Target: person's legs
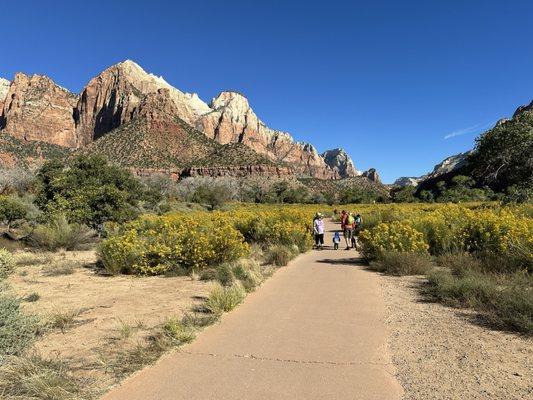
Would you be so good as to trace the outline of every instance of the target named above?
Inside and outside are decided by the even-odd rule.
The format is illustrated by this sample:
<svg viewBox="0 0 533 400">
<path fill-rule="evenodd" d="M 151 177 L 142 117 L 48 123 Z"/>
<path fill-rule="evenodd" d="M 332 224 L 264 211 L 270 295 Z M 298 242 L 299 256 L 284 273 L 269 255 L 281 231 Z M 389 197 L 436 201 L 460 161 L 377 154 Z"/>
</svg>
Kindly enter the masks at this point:
<svg viewBox="0 0 533 400">
<path fill-rule="evenodd" d="M 344 237 L 346 245 L 346 248 L 350 247 L 349 246 L 349 239 L 350 241 L 349 234 L 349 230 L 350 229 L 346 228 L 344 230 Z"/>
<path fill-rule="evenodd" d="M 324 234 L 320 234 L 319 237 L 319 244 L 320 248 L 322 248 L 324 244 Z"/>
</svg>

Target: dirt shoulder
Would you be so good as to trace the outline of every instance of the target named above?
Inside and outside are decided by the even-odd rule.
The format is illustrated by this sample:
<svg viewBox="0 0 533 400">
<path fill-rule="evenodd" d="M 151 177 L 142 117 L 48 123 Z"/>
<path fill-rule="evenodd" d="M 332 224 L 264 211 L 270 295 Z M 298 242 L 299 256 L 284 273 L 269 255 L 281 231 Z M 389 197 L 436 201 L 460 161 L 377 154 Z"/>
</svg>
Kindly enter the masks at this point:
<svg viewBox="0 0 533 400">
<path fill-rule="evenodd" d="M 450 399 L 492 399 L 518 400 L 531 398 L 533 391 L 533 358 L 533 340 L 511 333 L 491 330 L 476 323 L 474 314 L 464 310 L 455 309 L 424 301 L 417 288 L 424 282 L 422 277 L 406 277 L 400 278 L 383 276 L 381 280 L 387 308 L 386 323 L 391 333 L 389 346 L 396 369 L 398 379 L 405 390 L 404 399 L 433 399 L 437 400 Z"/>
<path fill-rule="evenodd" d="M 38 314 L 43 321 L 61 317 L 72 320 L 65 329 L 53 329 L 38 339 L 32 348 L 45 358 L 58 359 L 65 362 L 76 375 L 96 380 L 99 387 L 106 387 L 114 381 L 107 373 L 104 364 L 118 352 L 133 347 L 169 317 L 181 317 L 202 302 L 202 296 L 206 296 L 209 290 L 209 283 L 185 277 L 156 277 L 108 276 L 100 275 L 92 266 L 96 259 L 95 251 L 47 253 L 41 255 L 42 262 L 35 265 L 19 266 L 9 280 L 12 290 L 18 297 L 25 298 L 35 292 L 40 298 L 33 302 L 23 302 L 25 311 L 30 314 Z"/>
</svg>

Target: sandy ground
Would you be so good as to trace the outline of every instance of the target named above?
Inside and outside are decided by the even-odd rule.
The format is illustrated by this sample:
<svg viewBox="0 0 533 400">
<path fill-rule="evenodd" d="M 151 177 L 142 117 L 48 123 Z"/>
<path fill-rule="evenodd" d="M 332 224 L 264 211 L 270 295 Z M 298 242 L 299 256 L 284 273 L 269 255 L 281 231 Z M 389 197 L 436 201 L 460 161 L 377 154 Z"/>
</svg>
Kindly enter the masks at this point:
<svg viewBox="0 0 533 400">
<path fill-rule="evenodd" d="M 390 331 L 390 348 L 397 372 L 397 376 L 405 391 L 404 400 L 432 399 L 439 400 L 453 399 L 522 400 L 533 398 L 533 340 L 514 334 L 492 330 L 472 322 L 474 316 L 471 312 L 446 307 L 439 304 L 425 302 L 416 288 L 424 282 L 422 277 L 410 277 L 396 278 L 383 276 L 381 281 L 387 306 L 387 324 Z"/>
<path fill-rule="evenodd" d="M 97 255 L 92 251 L 49 254 L 45 264 L 18 267 L 16 273 L 10 277 L 11 286 L 18 295 L 25 296 L 34 292 L 39 294 L 40 298 L 37 302 L 23 302 L 26 312 L 40 315 L 44 319 L 51 318 L 54 314 L 72 312 L 76 314 L 73 325 L 62 332 L 56 329 L 40 338 L 33 347 L 45 357 L 57 358 L 67 362 L 69 367 L 87 377 L 102 378 L 102 369 L 94 368 L 95 364 L 100 363 L 108 356 L 121 349 L 131 345 L 168 317 L 181 316 L 201 301 L 201 296 L 206 296 L 210 284 L 185 277 L 146 277 L 118 276 L 114 277 L 98 274 L 94 267 Z M 74 273 L 48 277 L 47 271 L 51 265 L 74 265 Z"/>
</svg>

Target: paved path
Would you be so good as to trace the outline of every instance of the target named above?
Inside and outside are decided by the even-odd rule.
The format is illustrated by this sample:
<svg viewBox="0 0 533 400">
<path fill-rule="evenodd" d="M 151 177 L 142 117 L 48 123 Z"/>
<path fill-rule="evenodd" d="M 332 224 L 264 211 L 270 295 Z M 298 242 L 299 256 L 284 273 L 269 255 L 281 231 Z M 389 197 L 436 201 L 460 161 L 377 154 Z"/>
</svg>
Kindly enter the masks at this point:
<svg viewBox="0 0 533 400">
<path fill-rule="evenodd" d="M 203 400 L 294 399 L 377 400 L 400 399 L 402 391 L 394 376 L 386 345 L 388 333 L 383 322 L 385 307 L 379 284 L 379 276 L 353 263 L 356 252 L 341 250 L 312 251 L 299 257 L 287 267 L 280 270 L 251 295 L 234 311 L 224 316 L 221 322 L 201 333 L 196 341 L 165 357 L 153 367 L 145 369 L 105 396 L 106 400 Z M 331 233 L 327 233 L 326 245 L 331 243 Z"/>
</svg>

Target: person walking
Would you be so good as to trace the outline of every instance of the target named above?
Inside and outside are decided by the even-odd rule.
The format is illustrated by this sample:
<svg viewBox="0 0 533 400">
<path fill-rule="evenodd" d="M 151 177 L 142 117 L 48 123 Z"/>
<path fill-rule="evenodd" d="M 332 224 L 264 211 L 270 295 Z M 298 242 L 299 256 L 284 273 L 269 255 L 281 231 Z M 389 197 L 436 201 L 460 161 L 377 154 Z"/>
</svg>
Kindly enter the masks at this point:
<svg viewBox="0 0 533 400">
<path fill-rule="evenodd" d="M 317 213 L 313 221 L 313 229 L 315 244 L 315 248 L 319 249 L 320 251 L 323 247 L 324 243 L 324 236 L 325 228 L 322 214 L 318 213 Z"/>
<path fill-rule="evenodd" d="M 355 224 L 355 219 L 352 213 L 350 212 L 349 212 L 345 220 L 344 225 L 344 235 L 346 246 L 346 250 L 348 250 L 353 247 L 352 243 L 352 239 L 354 234 Z"/>
<path fill-rule="evenodd" d="M 339 248 L 339 244 L 341 240 L 339 232 L 337 232 L 339 231 L 335 232 L 333 238 L 334 250 L 338 250 Z"/>
</svg>

